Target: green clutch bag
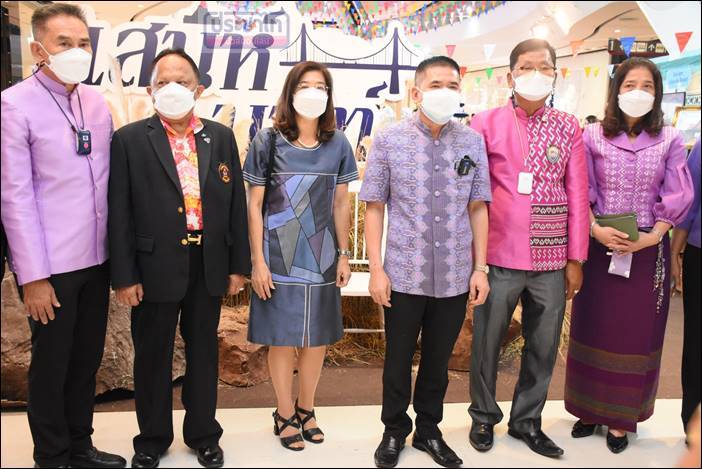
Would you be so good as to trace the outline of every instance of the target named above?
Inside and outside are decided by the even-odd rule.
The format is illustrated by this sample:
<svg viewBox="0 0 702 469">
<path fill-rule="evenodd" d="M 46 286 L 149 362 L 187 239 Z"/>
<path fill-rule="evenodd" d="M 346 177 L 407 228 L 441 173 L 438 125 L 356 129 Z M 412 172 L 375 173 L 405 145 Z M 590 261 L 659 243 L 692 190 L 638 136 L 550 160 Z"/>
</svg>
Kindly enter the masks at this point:
<svg viewBox="0 0 702 469">
<path fill-rule="evenodd" d="M 602 215 L 596 217 L 596 220 L 599 225 L 603 227 L 610 227 L 629 235 L 628 240 L 633 242 L 639 240 L 639 233 L 636 213 L 625 213 L 623 214 Z"/>
</svg>

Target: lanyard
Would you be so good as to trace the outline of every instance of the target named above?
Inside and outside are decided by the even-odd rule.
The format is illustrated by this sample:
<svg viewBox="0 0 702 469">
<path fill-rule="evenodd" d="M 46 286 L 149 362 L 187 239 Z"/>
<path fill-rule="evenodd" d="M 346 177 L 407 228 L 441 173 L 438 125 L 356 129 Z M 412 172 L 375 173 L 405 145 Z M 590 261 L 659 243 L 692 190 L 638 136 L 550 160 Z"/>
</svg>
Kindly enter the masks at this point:
<svg viewBox="0 0 702 469">
<path fill-rule="evenodd" d="M 83 130 L 85 127 L 85 122 L 80 95 L 76 88 L 76 92 L 78 99 L 80 109 L 81 117 L 81 125 L 79 128 L 77 120 L 74 116 L 75 123 L 75 127 L 71 121 L 68 116 L 64 111 L 62 107 L 56 99 L 53 94 L 45 84 L 37 77 L 35 72 L 34 75 L 38 82 L 45 88 L 68 122 L 70 127 L 73 132 L 77 134 L 78 132 L 76 128 Z"/>
<path fill-rule="evenodd" d="M 524 143 L 520 127 L 515 108 L 516 106 L 513 101 L 513 115 L 516 128 L 520 144 L 520 149 L 522 153 L 524 161 L 524 172 L 530 172 L 529 163 L 530 146 L 526 152 L 524 148 Z M 546 120 L 546 114 L 547 110 L 544 108 L 544 114 L 539 120 L 539 126 L 538 130 L 540 131 L 542 123 Z"/>
</svg>

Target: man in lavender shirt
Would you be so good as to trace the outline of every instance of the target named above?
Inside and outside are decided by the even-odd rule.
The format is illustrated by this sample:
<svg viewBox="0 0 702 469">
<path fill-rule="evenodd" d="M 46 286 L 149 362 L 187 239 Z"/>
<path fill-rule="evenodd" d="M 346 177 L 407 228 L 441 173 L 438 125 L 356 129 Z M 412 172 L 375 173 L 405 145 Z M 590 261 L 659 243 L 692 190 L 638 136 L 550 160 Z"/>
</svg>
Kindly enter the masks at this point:
<svg viewBox="0 0 702 469">
<path fill-rule="evenodd" d="M 688 158 L 688 164 L 694 187 L 694 201 L 684 222 L 675 227 L 671 247 L 671 272 L 676 292 L 683 292 L 684 314 L 684 328 L 683 351 L 681 374 L 682 388 L 682 409 L 681 416 L 685 430 L 700 403 L 701 391 L 701 383 L 699 367 L 702 357 L 700 345 L 700 314 L 701 306 L 700 275 L 701 271 L 700 264 L 702 211 L 701 206 L 701 163 L 700 140 L 698 138 Z"/>
<path fill-rule="evenodd" d="M 421 331 L 421 359 L 414 392 L 413 405 L 417 415 L 413 446 L 428 453 L 437 463 L 445 467 L 459 467 L 463 462 L 446 444 L 438 427 L 443 417 L 443 401 L 448 383 L 448 361 L 465 318 L 467 307 L 483 304 L 489 292 L 486 261 L 488 228 L 487 202 L 491 200 L 489 172 L 484 142 L 479 133 L 451 119 L 459 109 L 460 72 L 457 63 L 448 57 L 433 57 L 422 62 L 416 70 L 412 97 L 419 107 L 415 115 L 376 133 L 369 156 L 360 198 L 367 202 L 365 225 L 371 275 L 369 290 L 375 302 L 385 307 L 386 352 L 383 379 L 383 399 L 382 420 L 385 426 L 383 438 L 375 454 L 375 464 L 379 467 L 394 467 L 412 429 L 412 421 L 406 412 L 411 398 L 411 370 L 418 337 Z M 388 232 L 385 265 L 381 264 L 381 243 L 385 204 L 388 208 Z"/>
<path fill-rule="evenodd" d="M 91 442 L 95 378 L 103 353 L 109 298 L 109 277 L 107 241 L 107 193 L 109 174 L 109 146 L 112 130 L 111 116 L 103 98 L 97 91 L 79 84 L 88 77 L 92 55 L 87 23 L 80 7 L 56 3 L 36 9 L 32 17 L 32 54 L 38 65 L 36 73 L 1 93 L 1 196 L 2 222 L 8 238 L 10 266 L 15 275 L 28 316 L 32 335 L 32 357 L 28 375 L 28 420 L 34 443 L 34 459 L 37 467 L 125 467 L 125 459 L 96 450 Z"/>
</svg>

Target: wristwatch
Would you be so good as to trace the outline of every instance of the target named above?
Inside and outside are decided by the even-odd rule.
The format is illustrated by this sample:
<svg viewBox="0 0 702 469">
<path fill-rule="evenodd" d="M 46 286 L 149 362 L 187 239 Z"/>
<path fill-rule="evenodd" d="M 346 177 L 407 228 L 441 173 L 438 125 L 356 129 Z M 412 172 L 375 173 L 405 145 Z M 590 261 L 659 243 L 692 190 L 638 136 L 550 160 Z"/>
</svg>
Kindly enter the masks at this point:
<svg viewBox="0 0 702 469">
<path fill-rule="evenodd" d="M 352 251 L 350 250 L 346 250 L 337 248 L 337 252 L 339 256 L 345 256 L 350 258 L 352 254 Z"/>
<path fill-rule="evenodd" d="M 489 270 L 490 270 L 488 265 L 477 265 L 477 263 L 474 267 L 474 271 L 484 272 L 485 274 L 489 274 Z"/>
</svg>

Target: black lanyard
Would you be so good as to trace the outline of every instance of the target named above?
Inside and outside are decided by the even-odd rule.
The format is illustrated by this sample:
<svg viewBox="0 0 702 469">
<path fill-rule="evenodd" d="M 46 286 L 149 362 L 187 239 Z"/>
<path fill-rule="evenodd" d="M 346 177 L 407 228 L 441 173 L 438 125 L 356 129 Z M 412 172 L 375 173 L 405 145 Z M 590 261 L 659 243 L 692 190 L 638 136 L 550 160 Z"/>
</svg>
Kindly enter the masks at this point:
<svg viewBox="0 0 702 469">
<path fill-rule="evenodd" d="M 74 133 L 78 134 L 77 128 L 81 130 L 85 129 L 85 122 L 80 95 L 76 88 L 76 93 L 78 97 L 79 106 L 81 115 L 81 125 L 82 126 L 78 127 L 77 118 L 76 120 L 74 116 L 75 123 L 75 127 L 71 121 L 68 116 L 64 111 L 62 107 L 58 102 L 49 88 L 37 77 L 35 72 L 34 76 L 37 80 L 47 91 L 62 113 L 68 122 L 71 129 Z M 70 98 L 69 100 L 69 106 L 70 104 Z"/>
</svg>

